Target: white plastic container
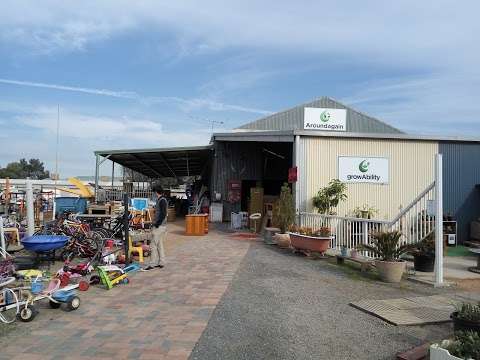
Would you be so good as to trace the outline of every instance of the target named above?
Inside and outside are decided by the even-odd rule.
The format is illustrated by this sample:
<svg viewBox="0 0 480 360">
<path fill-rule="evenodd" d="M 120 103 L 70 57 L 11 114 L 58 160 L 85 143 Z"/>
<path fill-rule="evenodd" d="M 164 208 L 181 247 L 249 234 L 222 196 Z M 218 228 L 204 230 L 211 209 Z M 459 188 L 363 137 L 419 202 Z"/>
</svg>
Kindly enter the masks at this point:
<svg viewBox="0 0 480 360">
<path fill-rule="evenodd" d="M 210 206 L 210 222 L 222 222 L 223 220 L 223 204 L 221 203 L 212 203 Z"/>
<path fill-rule="evenodd" d="M 231 215 L 231 228 L 234 229 L 241 229 L 242 227 L 242 214 L 232 212 Z"/>
</svg>

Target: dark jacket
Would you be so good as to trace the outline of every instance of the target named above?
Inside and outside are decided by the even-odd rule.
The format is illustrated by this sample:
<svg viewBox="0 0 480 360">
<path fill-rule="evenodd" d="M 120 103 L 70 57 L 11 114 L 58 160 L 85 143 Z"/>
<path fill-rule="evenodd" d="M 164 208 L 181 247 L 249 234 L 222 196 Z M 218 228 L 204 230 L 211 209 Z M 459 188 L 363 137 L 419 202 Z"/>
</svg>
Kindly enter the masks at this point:
<svg viewBox="0 0 480 360">
<path fill-rule="evenodd" d="M 161 197 L 157 198 L 155 209 L 155 217 L 153 222 L 153 226 L 156 228 L 162 225 L 166 225 L 166 222 L 168 203 L 167 199 L 165 197 L 161 196 Z"/>
</svg>

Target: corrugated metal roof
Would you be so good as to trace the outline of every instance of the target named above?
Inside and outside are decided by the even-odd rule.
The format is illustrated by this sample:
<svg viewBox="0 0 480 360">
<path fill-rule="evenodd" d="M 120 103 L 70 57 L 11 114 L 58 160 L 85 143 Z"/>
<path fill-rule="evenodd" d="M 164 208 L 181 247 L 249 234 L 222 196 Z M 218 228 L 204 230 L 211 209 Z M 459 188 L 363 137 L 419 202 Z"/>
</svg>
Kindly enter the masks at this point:
<svg viewBox="0 0 480 360">
<path fill-rule="evenodd" d="M 328 97 L 321 97 L 321 98 L 269 116 L 265 117 L 239 127 L 238 129 L 265 130 L 294 130 L 303 129 L 304 123 L 304 108 L 309 107 L 326 108 L 347 109 L 347 132 L 372 133 L 390 133 L 401 134 L 403 132 L 377 119 L 355 110 Z"/>
<path fill-rule="evenodd" d="M 94 151 L 96 155 L 105 157 L 114 162 L 152 178 L 167 177 L 195 176 L 200 175 L 204 172 L 210 161 L 213 153 L 213 147 L 210 145 L 206 146 L 183 147 L 169 148 L 145 149 L 115 150 Z"/>
<path fill-rule="evenodd" d="M 390 133 L 356 133 L 333 131 L 299 130 L 282 130 L 272 131 L 250 130 L 243 131 L 233 130 L 234 131 L 213 134 L 213 139 L 217 140 L 222 137 L 222 141 L 275 141 L 273 140 L 268 140 L 268 138 L 274 139 L 280 137 L 287 139 L 290 136 L 300 135 L 300 136 L 349 138 L 368 139 L 389 139 L 427 141 L 444 141 L 455 142 L 476 143 L 480 143 L 480 138 L 451 136 L 416 135 L 401 133 L 392 134 Z M 231 138 L 233 140 L 228 140 L 227 138 Z"/>
</svg>

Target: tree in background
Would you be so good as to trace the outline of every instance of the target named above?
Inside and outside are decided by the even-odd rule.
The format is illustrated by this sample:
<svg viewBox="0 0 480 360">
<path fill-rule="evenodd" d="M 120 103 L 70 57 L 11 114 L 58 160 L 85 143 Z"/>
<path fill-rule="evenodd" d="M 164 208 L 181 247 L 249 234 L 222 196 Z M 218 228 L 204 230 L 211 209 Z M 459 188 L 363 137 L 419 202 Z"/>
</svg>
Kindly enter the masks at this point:
<svg viewBox="0 0 480 360">
<path fill-rule="evenodd" d="M 21 179 L 29 178 L 37 180 L 45 179 L 50 177 L 49 171 L 44 169 L 44 163 L 37 159 L 31 159 L 28 161 L 24 158 L 16 162 L 9 163 L 5 168 L 0 168 L 0 178 L 4 178 Z"/>
</svg>

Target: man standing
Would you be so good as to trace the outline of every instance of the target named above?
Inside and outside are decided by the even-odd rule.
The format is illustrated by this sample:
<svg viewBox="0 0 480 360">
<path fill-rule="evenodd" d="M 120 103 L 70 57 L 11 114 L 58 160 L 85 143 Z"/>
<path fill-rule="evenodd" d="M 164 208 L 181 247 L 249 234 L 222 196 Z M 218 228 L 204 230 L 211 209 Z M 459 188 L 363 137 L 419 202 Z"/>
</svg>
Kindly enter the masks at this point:
<svg viewBox="0 0 480 360">
<path fill-rule="evenodd" d="M 153 239 L 150 245 L 151 251 L 151 263 L 143 270 L 151 270 L 155 268 L 164 268 L 165 257 L 163 244 L 167 234 L 167 216 L 168 202 L 164 195 L 163 189 L 160 184 L 155 184 L 152 188 L 156 195 L 157 196 L 155 210 L 155 215 L 153 223 Z"/>
</svg>

